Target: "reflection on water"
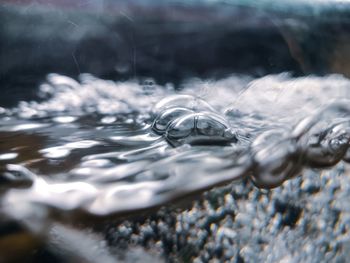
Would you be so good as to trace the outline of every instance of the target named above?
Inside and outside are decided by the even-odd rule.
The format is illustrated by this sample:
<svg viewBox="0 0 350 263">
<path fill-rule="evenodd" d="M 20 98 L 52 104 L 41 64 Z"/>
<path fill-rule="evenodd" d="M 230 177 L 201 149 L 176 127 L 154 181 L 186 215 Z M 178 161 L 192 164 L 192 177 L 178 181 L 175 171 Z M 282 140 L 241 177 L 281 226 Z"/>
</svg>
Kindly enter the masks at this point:
<svg viewBox="0 0 350 263">
<path fill-rule="evenodd" d="M 255 80 L 242 76 L 233 76 L 216 82 L 195 80 L 189 81 L 178 92 L 170 85 L 163 87 L 148 82 L 146 87 L 135 82 L 118 83 L 98 79 L 86 74 L 81 76 L 80 82 L 52 73 L 40 88 L 41 101 L 21 102 L 16 108 L 3 110 L 0 116 L 0 155 L 2 212 L 29 225 L 33 217 L 40 217 L 44 222 L 48 219 L 66 221 L 123 215 L 159 206 L 180 198 L 229 182 L 245 178 L 250 179 L 257 187 L 268 188 L 277 187 L 286 180 L 298 176 L 304 169 L 330 167 L 341 161 L 350 159 L 348 149 L 350 137 L 350 81 L 340 76 L 292 78 L 285 74 L 269 76 Z"/>
</svg>

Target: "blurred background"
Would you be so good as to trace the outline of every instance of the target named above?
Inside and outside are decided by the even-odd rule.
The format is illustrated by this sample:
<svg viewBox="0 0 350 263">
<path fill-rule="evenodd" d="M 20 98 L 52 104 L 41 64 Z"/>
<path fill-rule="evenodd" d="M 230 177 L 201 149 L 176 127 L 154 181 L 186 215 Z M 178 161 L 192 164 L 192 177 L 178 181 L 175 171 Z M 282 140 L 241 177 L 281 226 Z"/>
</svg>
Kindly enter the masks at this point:
<svg viewBox="0 0 350 263">
<path fill-rule="evenodd" d="M 37 87 L 45 78 L 46 74 L 53 72 L 76 78 L 81 73 L 87 72 L 101 78 L 120 80 L 149 77 L 162 84 L 169 82 L 179 85 L 184 79 L 197 77 L 218 79 L 235 73 L 247 74 L 258 77 L 273 73 L 289 71 L 294 75 L 340 73 L 350 77 L 350 5 L 344 1 L 260 1 L 241 0 L 221 1 L 210 0 L 176 1 L 169 0 L 161 1 L 137 0 L 126 1 L 98 0 L 52 0 L 48 1 L 32 0 L 2 0 L 0 6 L 0 106 L 6 107 L 14 105 L 20 100 L 28 100 L 35 96 Z"/>
</svg>

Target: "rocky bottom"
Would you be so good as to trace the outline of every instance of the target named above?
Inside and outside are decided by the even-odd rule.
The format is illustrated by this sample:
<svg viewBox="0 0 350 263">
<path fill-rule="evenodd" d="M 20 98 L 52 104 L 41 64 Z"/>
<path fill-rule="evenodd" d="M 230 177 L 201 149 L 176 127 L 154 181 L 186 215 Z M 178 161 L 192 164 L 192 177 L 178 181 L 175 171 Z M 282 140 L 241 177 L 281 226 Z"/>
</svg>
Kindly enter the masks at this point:
<svg viewBox="0 0 350 263">
<path fill-rule="evenodd" d="M 267 191 L 257 189 L 248 182 L 242 182 L 214 189 L 206 193 L 188 209 L 180 211 L 175 208 L 162 208 L 156 214 L 132 221 L 126 221 L 117 226 L 111 226 L 105 231 L 109 245 L 116 253 L 121 254 L 136 247 L 142 247 L 161 262 L 287 262 L 345 262 L 350 252 L 350 238 L 349 234 L 350 220 L 350 209 L 346 206 L 350 199 L 350 180 L 347 174 L 348 167 L 341 164 L 334 170 L 312 171 L 305 172 L 302 177 L 287 181 L 281 187 Z"/>
</svg>

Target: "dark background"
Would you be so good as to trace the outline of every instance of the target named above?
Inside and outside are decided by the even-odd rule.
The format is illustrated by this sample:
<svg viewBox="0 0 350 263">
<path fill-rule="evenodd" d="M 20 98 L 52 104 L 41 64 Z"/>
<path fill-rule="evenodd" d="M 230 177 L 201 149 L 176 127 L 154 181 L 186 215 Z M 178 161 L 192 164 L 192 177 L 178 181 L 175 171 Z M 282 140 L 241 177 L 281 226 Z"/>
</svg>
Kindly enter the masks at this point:
<svg viewBox="0 0 350 263">
<path fill-rule="evenodd" d="M 45 80 L 46 74 L 53 72 L 67 75 L 76 78 L 81 73 L 88 72 L 102 78 L 117 80 L 124 80 L 134 78 L 152 77 L 159 83 L 171 82 L 177 84 L 189 77 L 214 78 L 221 78 L 233 73 L 247 74 L 259 77 L 268 74 L 288 71 L 297 76 L 312 74 L 322 75 L 335 72 L 350 76 L 350 5 L 343 4 L 322 6 L 306 4 L 282 5 L 275 1 L 271 1 L 271 5 L 257 6 L 246 1 L 234 1 L 230 4 L 220 3 L 211 4 L 201 1 L 194 2 L 156 1 L 62 1 L 21 1 L 1 1 L 0 10 L 0 106 L 6 107 L 15 105 L 20 100 L 34 99 L 38 85 Z"/>
</svg>

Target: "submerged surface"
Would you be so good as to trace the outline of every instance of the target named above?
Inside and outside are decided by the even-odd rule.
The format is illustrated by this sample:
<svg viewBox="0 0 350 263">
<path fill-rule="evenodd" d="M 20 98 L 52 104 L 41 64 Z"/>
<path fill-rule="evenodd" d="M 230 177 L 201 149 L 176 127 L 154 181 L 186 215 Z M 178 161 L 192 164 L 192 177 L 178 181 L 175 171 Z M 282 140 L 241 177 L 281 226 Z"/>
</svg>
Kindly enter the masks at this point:
<svg viewBox="0 0 350 263">
<path fill-rule="evenodd" d="M 80 83 L 62 75 L 50 74 L 47 82 L 40 87 L 37 101 L 23 102 L 13 109 L 0 109 L 0 129 L 1 211 L 6 216 L 22 222 L 30 231 L 44 233 L 49 222 L 82 222 L 103 217 L 113 218 L 154 208 L 217 186 L 249 178 L 257 187 L 268 188 L 276 187 L 310 169 L 332 167 L 338 163 L 350 159 L 348 152 L 350 136 L 350 81 L 339 75 L 316 77 L 291 78 L 288 74 L 272 75 L 257 79 L 246 76 L 234 76 L 218 81 L 190 80 L 175 90 L 172 85 L 159 86 L 149 79 L 140 84 L 132 81 L 119 83 L 98 79 L 90 75 L 81 75 Z M 33 218 L 39 223 L 33 227 Z"/>
</svg>

